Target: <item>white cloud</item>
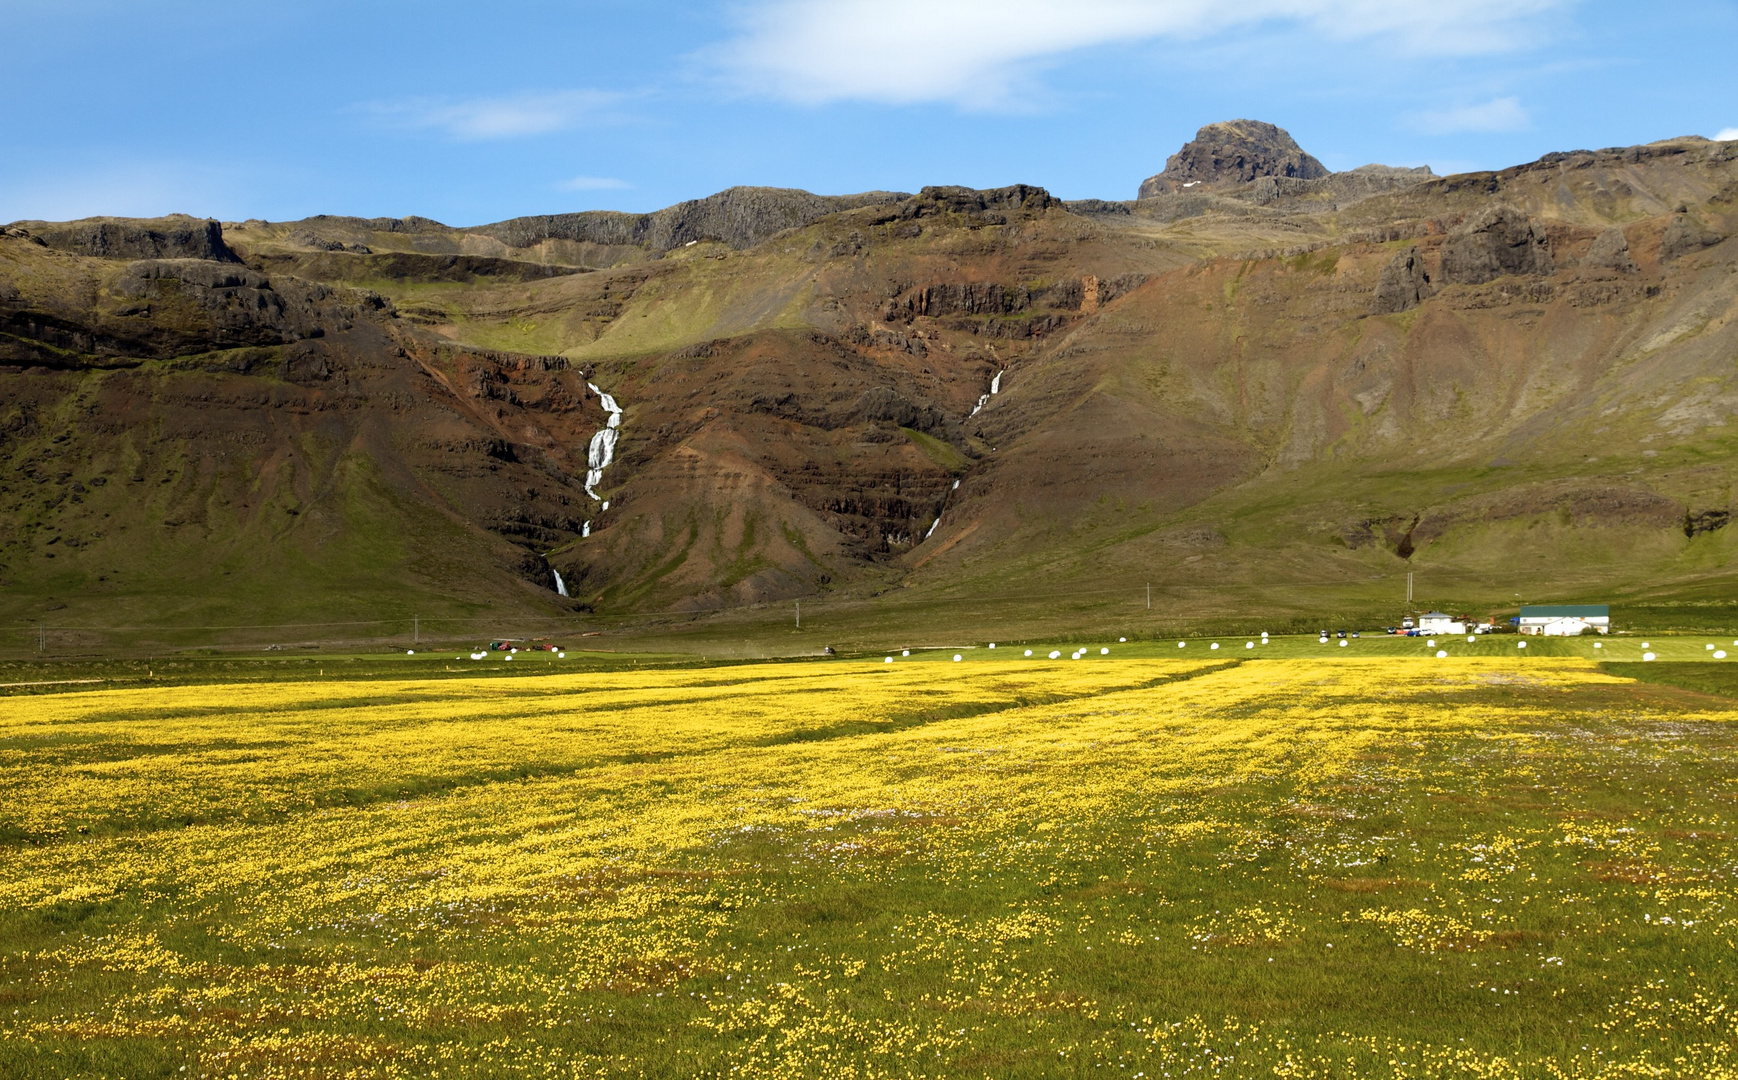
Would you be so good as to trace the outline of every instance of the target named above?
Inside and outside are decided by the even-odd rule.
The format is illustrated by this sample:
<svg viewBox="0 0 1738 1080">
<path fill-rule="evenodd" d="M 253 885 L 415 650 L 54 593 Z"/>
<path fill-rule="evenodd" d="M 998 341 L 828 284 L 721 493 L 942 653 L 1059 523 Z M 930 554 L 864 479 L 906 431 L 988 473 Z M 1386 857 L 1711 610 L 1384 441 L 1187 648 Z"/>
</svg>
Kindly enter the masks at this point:
<svg viewBox="0 0 1738 1080">
<path fill-rule="evenodd" d="M 436 129 L 463 141 L 507 139 L 551 133 L 585 122 L 607 118 L 611 107 L 623 99 L 623 94 L 594 90 L 567 90 L 563 91 L 524 93 L 512 96 L 459 100 L 432 98 L 416 98 L 368 103 L 357 107 L 390 126 L 412 129 Z"/>
<path fill-rule="evenodd" d="M 806 103 L 853 100 L 900 104 L 938 100 L 982 106 L 1004 98 L 1035 65 L 1081 49 L 1165 38 L 1188 39 L 1285 23 L 1338 41 L 1379 41 L 1406 51 L 1481 53 L 1520 47 L 1535 40 L 1538 17 L 1576 0 L 762 0 L 748 13 L 743 35 L 712 50 L 710 55 L 750 91 Z"/>
<path fill-rule="evenodd" d="M 555 185 L 558 190 L 571 191 L 619 190 L 632 188 L 631 184 L 621 179 L 589 176 L 577 176 Z"/>
<path fill-rule="evenodd" d="M 1713 137 L 1713 141 L 1738 141 L 1738 127 L 1728 127 L 1720 131 Z"/>
<path fill-rule="evenodd" d="M 1503 97 L 1483 103 L 1440 110 L 1411 113 L 1405 118 L 1411 127 L 1427 134 L 1478 133 L 1497 133 L 1527 130 L 1531 125 L 1530 115 L 1516 97 Z"/>
</svg>

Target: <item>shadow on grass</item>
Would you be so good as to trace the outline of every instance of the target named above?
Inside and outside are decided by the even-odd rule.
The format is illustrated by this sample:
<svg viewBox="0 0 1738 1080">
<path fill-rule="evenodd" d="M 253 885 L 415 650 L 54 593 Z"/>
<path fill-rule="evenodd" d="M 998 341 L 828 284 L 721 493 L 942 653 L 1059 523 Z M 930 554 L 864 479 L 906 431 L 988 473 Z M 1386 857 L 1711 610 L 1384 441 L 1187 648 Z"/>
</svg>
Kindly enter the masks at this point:
<svg viewBox="0 0 1738 1080">
<path fill-rule="evenodd" d="M 1696 661 L 1688 662 L 1657 662 L 1606 662 L 1599 665 L 1600 669 L 1609 674 L 1642 682 L 1669 686 L 1715 696 L 1738 699 L 1738 667 Z"/>
</svg>

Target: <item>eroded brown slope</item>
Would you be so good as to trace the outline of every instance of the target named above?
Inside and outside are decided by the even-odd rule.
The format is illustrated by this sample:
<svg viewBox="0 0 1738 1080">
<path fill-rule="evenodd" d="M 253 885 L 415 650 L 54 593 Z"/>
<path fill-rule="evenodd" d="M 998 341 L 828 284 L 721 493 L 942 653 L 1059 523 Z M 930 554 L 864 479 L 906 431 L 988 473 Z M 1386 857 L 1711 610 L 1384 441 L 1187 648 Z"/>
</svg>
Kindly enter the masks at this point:
<svg viewBox="0 0 1738 1080">
<path fill-rule="evenodd" d="M 256 222 L 234 232 L 239 263 L 89 257 L 0 237 L 4 454 L 13 467 L 3 554 L 10 605 L 129 604 L 155 618 L 244 609 L 266 618 L 392 610 L 570 609 L 551 589 L 558 570 L 576 603 L 603 611 L 707 609 L 822 592 L 862 595 L 900 583 L 935 595 L 1148 580 L 1183 588 L 1362 580 L 1419 568 L 1502 597 L 1518 577 L 1557 592 L 1726 580 L 1736 362 L 1734 152 L 1728 145 L 1684 142 L 1554 158 L 1510 171 L 1365 189 L 1342 211 L 1329 188 L 1267 193 L 1256 184 L 1075 214 L 1036 189 L 944 190 L 846 209 L 744 248 L 703 241 L 578 272 L 513 261 L 510 249 L 461 263 L 454 229 L 399 221 L 390 258 Z M 586 494 L 587 446 L 607 418 L 590 382 L 624 407 L 615 460 Z M 1242 591 L 1238 603 L 1297 610 L 1305 599 Z"/>
<path fill-rule="evenodd" d="M 1006 368 L 1002 393 L 962 425 L 960 489 L 946 493 L 942 526 L 895 564 L 937 587 L 1014 565 L 1051 578 L 1162 573 L 1195 582 L 1396 572 L 1446 558 L 1455 573 L 1524 572 L 1504 554 L 1517 540 L 1489 530 L 1547 524 L 1575 580 L 1704 573 L 1715 537 L 1684 522 L 1720 520 L 1726 503 L 1732 364 L 1730 218 L 1731 155 L 1719 146 L 1688 144 L 1544 164 L 1463 184 L 1444 183 L 1442 199 L 1398 195 L 1382 230 L 1370 230 L 1368 201 L 1351 221 L 1319 220 L 1310 227 L 1352 239 L 1311 245 L 1294 255 L 1212 259 L 1178 270 L 1173 251 L 1140 246 L 1141 231 L 1036 217 L 998 226 L 904 237 L 834 224 L 806 232 L 799 253 L 824 252 L 837 268 L 808 271 L 821 299 L 771 311 L 874 343 L 919 342 L 956 374 L 951 416 L 966 414 L 973 377 Z M 1431 283 L 1420 301 L 1386 315 L 1377 295 L 1384 272 L 1409 251 Z M 822 404 L 834 386 L 786 385 L 791 413 Z M 604 543 L 562 553 L 595 574 L 616 558 Z M 934 311 L 924 297 L 949 291 L 988 308 L 964 314 L 956 301 Z M 1013 294 L 1046 297 L 1015 322 L 1000 307 Z M 788 471 L 768 468 L 780 497 L 802 501 Z M 792 432 L 767 428 L 738 437 L 797 446 Z M 1594 250 L 1616 225 L 1624 260 Z M 754 385 L 762 376 L 752 368 L 712 376 Z M 648 405 L 663 394 L 648 380 L 634 385 Z M 874 270 L 891 302 L 872 308 Z M 581 349 L 590 356 L 613 344 L 608 332 Z M 1177 537 L 1207 537 L 1208 566 L 1193 545 Z M 1606 206 L 1603 193 L 1623 187 L 1627 202 Z M 745 401 L 723 416 L 754 414 Z M 791 357 L 792 370 L 820 362 Z"/>
</svg>

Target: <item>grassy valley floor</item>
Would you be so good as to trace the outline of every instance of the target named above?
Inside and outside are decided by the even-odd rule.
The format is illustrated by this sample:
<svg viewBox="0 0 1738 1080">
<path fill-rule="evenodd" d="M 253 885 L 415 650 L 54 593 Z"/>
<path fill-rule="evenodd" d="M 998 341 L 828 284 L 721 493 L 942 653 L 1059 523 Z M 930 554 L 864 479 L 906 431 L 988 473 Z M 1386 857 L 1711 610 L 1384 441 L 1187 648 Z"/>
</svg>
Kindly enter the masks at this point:
<svg viewBox="0 0 1738 1080">
<path fill-rule="evenodd" d="M 1638 640 L 1571 641 L 1364 639 L 1238 638 L 1130 643 L 1098 640 L 726 666 L 649 656 L 456 661 L 441 655 L 281 661 L 200 660 L 163 681 L 11 689 L 0 711 L 0 1071 L 7 1077 L 1127 1076 L 1722 1077 L 1738 1075 L 1738 912 L 1735 908 L 1738 676 L 1702 638 Z M 53 682 L 52 665 L 12 665 L 1 682 Z M 138 679 L 92 662 L 79 677 Z"/>
</svg>

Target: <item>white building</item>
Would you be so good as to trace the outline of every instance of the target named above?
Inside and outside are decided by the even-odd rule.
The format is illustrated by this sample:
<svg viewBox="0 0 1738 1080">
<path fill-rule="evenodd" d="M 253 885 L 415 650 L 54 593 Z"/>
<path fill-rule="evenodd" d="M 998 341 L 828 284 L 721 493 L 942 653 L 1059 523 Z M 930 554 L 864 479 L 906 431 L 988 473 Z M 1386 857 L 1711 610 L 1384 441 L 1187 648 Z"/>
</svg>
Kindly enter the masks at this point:
<svg viewBox="0 0 1738 1080">
<path fill-rule="evenodd" d="M 1465 621 L 1448 614 L 1437 611 L 1432 611 L 1418 617 L 1417 626 L 1421 634 L 1461 635 L 1467 632 Z"/>
<path fill-rule="evenodd" d="M 1519 633 L 1550 636 L 1576 636 L 1590 629 L 1601 634 L 1610 633 L 1609 605 L 1538 605 L 1521 607 L 1517 623 Z"/>
</svg>

